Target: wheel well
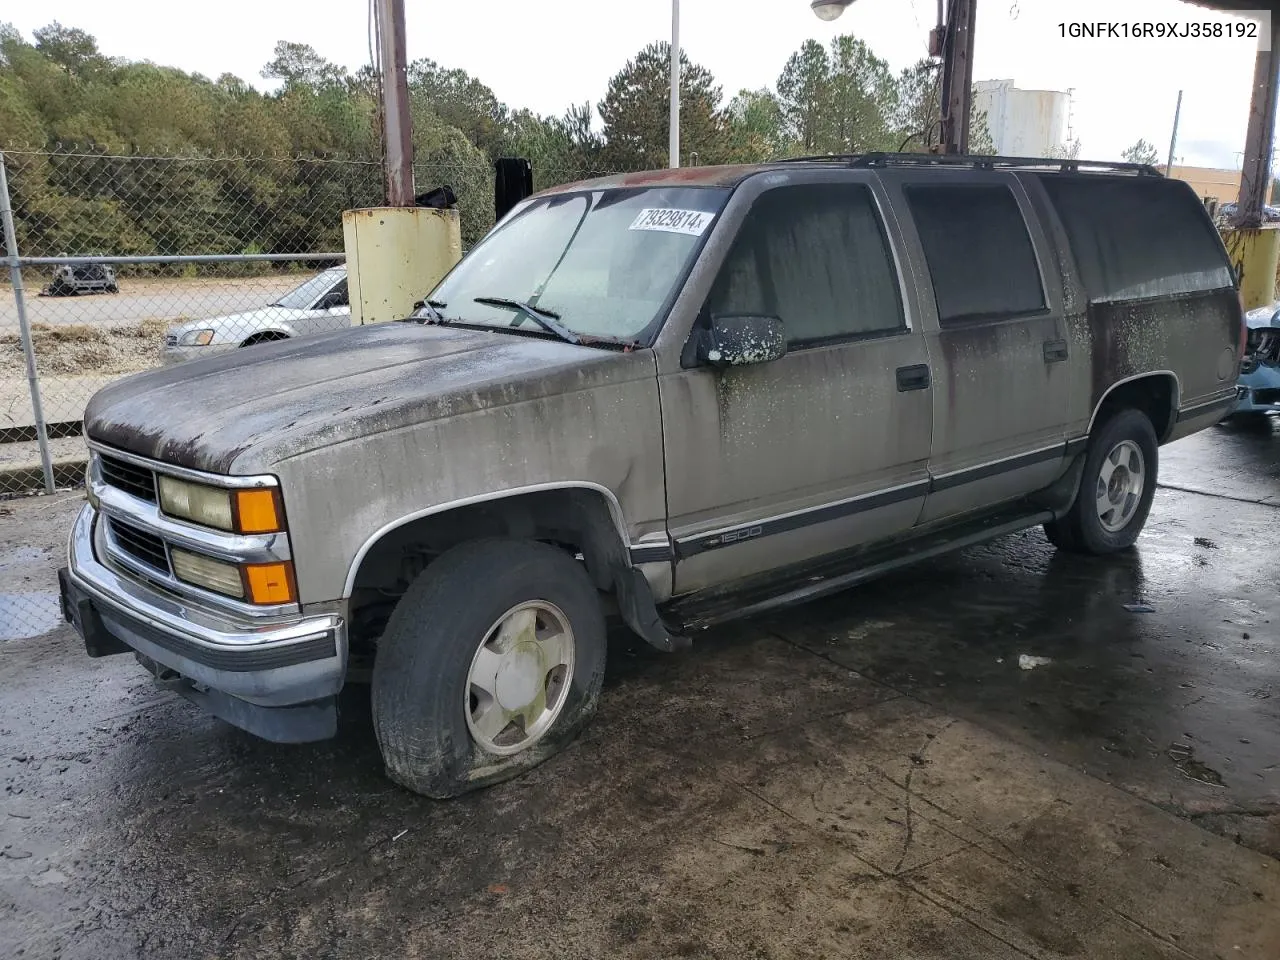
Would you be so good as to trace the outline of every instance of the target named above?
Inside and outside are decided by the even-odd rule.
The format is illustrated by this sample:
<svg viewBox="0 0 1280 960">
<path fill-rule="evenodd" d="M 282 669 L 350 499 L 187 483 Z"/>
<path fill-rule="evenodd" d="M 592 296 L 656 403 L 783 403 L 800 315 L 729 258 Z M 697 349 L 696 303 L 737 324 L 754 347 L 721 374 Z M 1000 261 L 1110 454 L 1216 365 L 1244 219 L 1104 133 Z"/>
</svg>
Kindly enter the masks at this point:
<svg viewBox="0 0 1280 960">
<path fill-rule="evenodd" d="M 626 548 L 604 495 L 593 490 L 572 488 L 524 494 L 480 503 L 413 520 L 384 534 L 359 561 L 350 596 L 350 639 L 353 659 L 370 657 L 395 604 L 417 576 L 439 555 L 462 542 L 491 537 L 505 537 L 534 540 L 555 545 L 581 558 L 598 590 L 612 591 L 616 580 L 629 566 Z"/>
<path fill-rule="evenodd" d="M 1163 444 L 1174 427 L 1177 398 L 1177 386 L 1175 378 L 1170 374 L 1153 374 L 1124 382 L 1114 387 L 1104 396 L 1095 413 L 1091 429 L 1098 427 L 1116 413 L 1124 409 L 1136 409 L 1142 412 L 1150 419 L 1158 441 Z"/>
<path fill-rule="evenodd" d="M 245 347 L 260 343 L 277 341 L 281 340 L 288 339 L 289 335 L 276 331 L 265 331 L 260 333 L 255 333 L 243 341 L 240 346 Z"/>
</svg>

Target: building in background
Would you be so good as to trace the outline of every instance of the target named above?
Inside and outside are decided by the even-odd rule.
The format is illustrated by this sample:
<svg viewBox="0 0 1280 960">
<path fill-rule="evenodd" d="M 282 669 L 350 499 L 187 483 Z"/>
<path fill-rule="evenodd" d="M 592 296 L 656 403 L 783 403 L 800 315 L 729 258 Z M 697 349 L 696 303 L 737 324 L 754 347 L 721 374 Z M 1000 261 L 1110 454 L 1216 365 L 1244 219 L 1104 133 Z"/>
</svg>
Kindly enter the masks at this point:
<svg viewBox="0 0 1280 960">
<path fill-rule="evenodd" d="M 1166 174 L 1189 183 L 1201 198 L 1217 200 L 1220 204 L 1236 201 L 1239 194 L 1242 170 L 1235 170 L 1193 167 L 1173 164 L 1171 175 L 1164 164 L 1160 164 L 1159 169 Z"/>
<path fill-rule="evenodd" d="M 1012 80 L 988 80 L 975 83 L 975 108 L 986 113 L 987 125 L 998 154 L 1006 156 L 1041 157 L 1061 155 L 1069 138 L 1068 129 L 1071 98 L 1068 92 L 1018 89 Z"/>
</svg>

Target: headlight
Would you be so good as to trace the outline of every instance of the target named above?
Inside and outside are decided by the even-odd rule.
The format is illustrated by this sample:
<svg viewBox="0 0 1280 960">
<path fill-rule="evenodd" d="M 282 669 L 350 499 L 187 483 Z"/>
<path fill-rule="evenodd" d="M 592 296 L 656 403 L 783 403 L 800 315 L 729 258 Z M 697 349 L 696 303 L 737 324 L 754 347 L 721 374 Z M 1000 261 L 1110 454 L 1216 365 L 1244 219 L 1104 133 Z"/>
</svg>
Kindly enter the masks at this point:
<svg viewBox="0 0 1280 960">
<path fill-rule="evenodd" d="M 246 534 L 254 534 L 278 532 L 284 529 L 283 514 L 277 490 L 268 488 L 247 489 L 232 491 L 160 475 L 159 480 L 160 507 L 166 514 L 198 524 L 222 530 Z"/>
<path fill-rule="evenodd" d="M 159 475 L 159 493 L 161 509 L 167 514 L 199 524 L 229 531 L 234 529 L 231 491 L 183 481 L 164 475 Z"/>
<path fill-rule="evenodd" d="M 244 585 L 240 568 L 236 565 L 217 560 L 174 547 L 169 549 L 174 573 L 180 580 L 239 599 L 244 597 Z"/>
<path fill-rule="evenodd" d="M 275 605 L 295 602 L 297 596 L 291 562 L 237 565 L 174 547 L 169 550 L 175 576 L 184 582 L 257 605 Z"/>
<path fill-rule="evenodd" d="M 210 329 L 204 329 L 200 330 L 195 330 L 182 334 L 179 340 L 179 345 L 184 346 L 201 346 L 208 345 L 213 339 L 214 335 L 214 331 Z"/>
</svg>

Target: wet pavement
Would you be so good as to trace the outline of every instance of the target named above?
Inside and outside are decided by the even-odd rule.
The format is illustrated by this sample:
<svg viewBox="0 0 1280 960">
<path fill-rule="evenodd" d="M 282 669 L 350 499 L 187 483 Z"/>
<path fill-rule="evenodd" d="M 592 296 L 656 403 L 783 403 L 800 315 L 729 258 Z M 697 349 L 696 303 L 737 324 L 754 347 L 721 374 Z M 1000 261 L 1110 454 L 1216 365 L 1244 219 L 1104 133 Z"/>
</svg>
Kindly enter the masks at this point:
<svg viewBox="0 0 1280 960">
<path fill-rule="evenodd" d="M 419 799 L 381 777 L 365 690 L 349 691 L 337 740 L 304 748 L 263 744 L 153 686 L 129 658 L 89 661 L 65 627 L 44 634 L 38 606 L 0 645 L 0 955 L 29 958 L 202 957 L 963 957 L 1278 958 L 1280 953 L 1280 433 L 1224 426 L 1162 450 L 1162 489 L 1137 551 L 1102 561 L 1057 554 L 1037 530 L 1006 538 L 818 603 L 710 632 L 683 655 L 662 655 L 618 634 L 597 721 L 571 749 L 520 780 L 447 804 Z M 18 594 L 47 595 L 76 496 L 8 503 L 0 520 L 0 619 Z"/>
</svg>

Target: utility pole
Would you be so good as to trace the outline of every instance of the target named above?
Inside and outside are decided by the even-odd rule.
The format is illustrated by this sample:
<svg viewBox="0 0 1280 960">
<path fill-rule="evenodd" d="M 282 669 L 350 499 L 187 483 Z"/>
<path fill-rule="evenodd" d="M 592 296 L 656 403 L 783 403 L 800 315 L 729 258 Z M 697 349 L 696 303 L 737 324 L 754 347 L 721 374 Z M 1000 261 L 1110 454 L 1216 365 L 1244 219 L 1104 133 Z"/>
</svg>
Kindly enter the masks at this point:
<svg viewBox="0 0 1280 960">
<path fill-rule="evenodd" d="M 679 0 L 672 0 L 672 24 L 670 48 L 670 103 L 669 126 L 669 166 L 674 169 L 680 167 L 680 77 Z"/>
<path fill-rule="evenodd" d="M 942 39 L 942 71 L 941 108 L 942 125 L 940 141 L 934 151 L 946 154 L 962 154 L 968 151 L 975 29 L 976 0 L 949 0 L 947 16 Z"/>
<path fill-rule="evenodd" d="M 1179 90 L 1178 94 L 1172 133 L 1165 173 L 1166 177 L 1171 177 L 1180 119 L 1180 112 L 1183 95 L 1183 91 Z"/>
<path fill-rule="evenodd" d="M 412 207 L 416 203 L 412 163 L 412 129 L 408 96 L 407 55 L 404 0 L 375 0 L 380 67 L 382 76 L 384 159 L 383 163 L 386 205 L 392 207 Z"/>
</svg>

